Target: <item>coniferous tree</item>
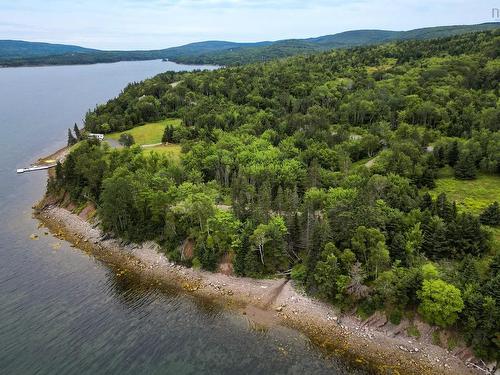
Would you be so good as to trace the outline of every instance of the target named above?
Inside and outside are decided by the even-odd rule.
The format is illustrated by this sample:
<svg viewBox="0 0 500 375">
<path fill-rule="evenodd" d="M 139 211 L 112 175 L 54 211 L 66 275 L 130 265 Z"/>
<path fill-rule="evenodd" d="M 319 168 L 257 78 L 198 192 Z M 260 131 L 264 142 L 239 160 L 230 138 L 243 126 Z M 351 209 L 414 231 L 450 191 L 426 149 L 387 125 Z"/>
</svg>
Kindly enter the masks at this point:
<svg viewBox="0 0 500 375">
<path fill-rule="evenodd" d="M 462 152 L 454 168 L 455 170 L 455 177 L 459 179 L 469 180 L 476 178 L 476 168 L 474 160 L 472 154 L 469 152 Z"/>
<path fill-rule="evenodd" d="M 75 122 L 74 127 L 74 133 L 77 140 L 80 141 L 81 139 L 81 134 L 80 130 Z"/>
<path fill-rule="evenodd" d="M 427 210 L 428 210 L 432 211 L 433 203 L 433 201 L 431 195 L 427 192 L 422 196 L 422 200 L 420 206 L 422 211 Z"/>
<path fill-rule="evenodd" d="M 479 219 L 481 223 L 485 225 L 496 226 L 500 225 L 500 209 L 499 205 L 497 201 L 495 201 L 495 202 L 489 205 L 480 215 Z"/>
<path fill-rule="evenodd" d="M 457 162 L 459 158 L 459 150 L 458 143 L 457 141 L 453 141 L 451 145 L 447 155 L 448 163 L 450 166 L 454 167 Z"/>
<path fill-rule="evenodd" d="M 455 219 L 455 213 L 452 204 L 449 202 L 445 193 L 440 193 L 442 194 L 439 194 L 434 204 L 434 209 L 433 213 L 441 218 L 447 222 L 449 222 Z"/>
<path fill-rule="evenodd" d="M 70 146 L 71 146 L 77 143 L 77 140 L 73 135 L 70 128 L 69 130 L 68 128 L 68 134 L 67 145 Z"/>
<path fill-rule="evenodd" d="M 165 128 L 162 138 L 162 143 L 169 143 L 173 142 L 173 139 L 174 129 L 172 125 L 167 125 Z"/>
</svg>

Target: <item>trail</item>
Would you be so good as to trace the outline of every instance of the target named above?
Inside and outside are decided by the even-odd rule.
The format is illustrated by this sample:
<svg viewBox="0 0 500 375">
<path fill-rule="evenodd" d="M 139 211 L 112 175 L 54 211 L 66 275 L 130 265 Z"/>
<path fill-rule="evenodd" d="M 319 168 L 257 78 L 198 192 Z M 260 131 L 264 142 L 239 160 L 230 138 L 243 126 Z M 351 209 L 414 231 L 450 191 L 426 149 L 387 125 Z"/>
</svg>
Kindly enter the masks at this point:
<svg viewBox="0 0 500 375">
<path fill-rule="evenodd" d="M 285 279 L 282 283 L 275 288 L 270 292 L 268 301 L 263 305 L 264 310 L 265 309 L 269 309 L 277 299 L 283 290 L 285 286 L 289 281 L 289 279 Z"/>
</svg>

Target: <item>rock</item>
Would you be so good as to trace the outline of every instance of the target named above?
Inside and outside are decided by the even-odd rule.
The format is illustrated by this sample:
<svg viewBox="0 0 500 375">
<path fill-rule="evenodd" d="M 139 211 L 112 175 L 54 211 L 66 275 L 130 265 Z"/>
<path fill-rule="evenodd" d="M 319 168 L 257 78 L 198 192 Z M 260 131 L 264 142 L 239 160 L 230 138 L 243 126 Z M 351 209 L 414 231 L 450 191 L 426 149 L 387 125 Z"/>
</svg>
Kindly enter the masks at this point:
<svg viewBox="0 0 500 375">
<path fill-rule="evenodd" d="M 31 234 L 30 237 L 31 240 L 38 240 L 39 238 L 40 237 L 36 234 Z"/>
<path fill-rule="evenodd" d="M 279 306 L 274 309 L 278 312 L 281 312 L 283 310 L 283 306 Z"/>
</svg>

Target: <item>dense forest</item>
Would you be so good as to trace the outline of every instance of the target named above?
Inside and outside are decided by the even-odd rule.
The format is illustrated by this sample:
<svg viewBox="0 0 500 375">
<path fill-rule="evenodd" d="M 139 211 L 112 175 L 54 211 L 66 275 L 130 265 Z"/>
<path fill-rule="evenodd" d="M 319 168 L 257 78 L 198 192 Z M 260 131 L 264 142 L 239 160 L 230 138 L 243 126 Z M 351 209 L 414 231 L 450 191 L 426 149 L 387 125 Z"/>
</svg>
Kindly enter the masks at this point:
<svg viewBox="0 0 500 375">
<path fill-rule="evenodd" d="M 430 27 L 404 31 L 374 30 L 354 30 L 313 38 L 243 43 L 222 41 L 208 41 L 192 43 L 180 46 L 157 50 L 115 51 L 96 50 L 75 46 L 5 40 L 0 40 L 0 66 L 20 66 L 88 64 L 160 59 L 168 59 L 178 63 L 193 64 L 238 65 L 266 61 L 297 55 L 365 45 L 370 45 L 399 40 L 412 40 L 429 39 L 452 36 L 471 32 L 498 29 L 500 24 L 497 22 L 472 25 L 462 25 Z"/>
<path fill-rule="evenodd" d="M 94 202 L 103 229 L 129 241 L 157 240 L 170 259 L 192 266 L 216 271 L 221 261 L 231 261 L 235 274 L 256 277 L 288 275 L 307 291 L 348 311 L 355 309 L 362 317 L 383 309 L 394 324 L 406 315 L 418 313 L 424 320 L 439 327 L 456 329 L 481 358 L 500 359 L 500 252 L 498 241 L 500 186 L 488 206 L 475 213 L 460 208 L 445 193 L 431 194 L 441 171 L 450 170 L 456 180 L 466 181 L 500 174 L 500 59 L 500 31 L 490 31 L 427 41 L 407 41 L 295 57 L 258 64 L 209 71 L 185 73 L 166 72 L 146 81 L 128 85 L 120 96 L 86 114 L 84 131 L 106 133 L 124 131 L 145 123 L 168 118 L 183 119 L 179 126 L 167 126 L 163 140 L 183 146 L 180 160 L 156 154 L 146 154 L 138 145 L 116 149 L 95 140 L 83 140 L 77 144 L 49 182 L 48 189 L 51 193 L 66 191 L 76 203 Z M 194 244 L 194 256 L 186 256 L 183 245 L 188 240 Z"/>
</svg>

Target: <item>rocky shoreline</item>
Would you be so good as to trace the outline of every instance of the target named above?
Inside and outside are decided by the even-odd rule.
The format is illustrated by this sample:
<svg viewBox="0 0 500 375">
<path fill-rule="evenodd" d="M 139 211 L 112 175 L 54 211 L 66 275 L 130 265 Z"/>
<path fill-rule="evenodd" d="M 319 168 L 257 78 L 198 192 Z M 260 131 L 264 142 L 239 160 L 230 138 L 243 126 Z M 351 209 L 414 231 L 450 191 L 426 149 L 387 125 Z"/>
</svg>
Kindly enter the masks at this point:
<svg viewBox="0 0 500 375">
<path fill-rule="evenodd" d="M 170 262 L 155 243 L 133 244 L 125 244 L 119 240 L 110 238 L 98 228 L 97 224 L 93 224 L 66 209 L 44 202 L 46 206 L 35 209 L 35 215 L 54 235 L 70 242 L 75 246 L 94 255 L 101 260 L 116 265 L 125 272 L 134 272 L 147 281 L 176 288 L 200 298 L 209 299 L 248 316 L 251 321 L 264 326 L 279 324 L 293 328 L 302 332 L 327 353 L 345 357 L 375 373 L 386 374 L 483 374 L 487 373 L 471 362 L 465 361 L 438 346 L 406 336 L 393 329 L 389 335 L 388 330 L 381 328 L 390 324 L 382 315 L 364 322 L 351 315 L 342 316 L 332 306 L 316 300 L 297 291 L 290 282 L 284 279 L 269 279 L 261 280 L 231 276 L 183 267 Z"/>
</svg>

